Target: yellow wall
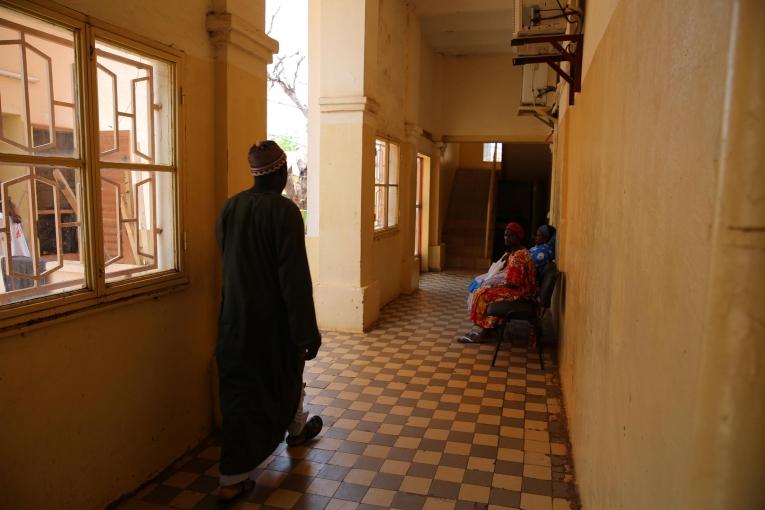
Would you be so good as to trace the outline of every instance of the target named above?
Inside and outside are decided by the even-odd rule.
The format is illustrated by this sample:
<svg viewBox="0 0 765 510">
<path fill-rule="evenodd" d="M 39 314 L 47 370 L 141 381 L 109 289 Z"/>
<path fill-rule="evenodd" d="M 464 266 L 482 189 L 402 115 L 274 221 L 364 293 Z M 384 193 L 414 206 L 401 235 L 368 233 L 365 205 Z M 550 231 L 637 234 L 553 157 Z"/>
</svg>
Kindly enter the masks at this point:
<svg viewBox="0 0 765 510">
<path fill-rule="evenodd" d="M 713 251 L 710 272 L 710 291 L 705 310 L 699 397 L 693 420 L 693 449 L 690 478 L 686 494 L 690 508 L 765 508 L 765 493 L 759 476 L 765 464 L 765 406 L 761 405 L 765 378 L 765 289 L 765 214 L 765 145 L 761 142 L 765 136 L 765 47 L 762 30 L 765 20 L 765 4 L 759 0 L 743 0 L 735 2 L 727 73 L 728 85 L 725 102 L 720 149 L 717 212 L 711 233 Z"/>
<path fill-rule="evenodd" d="M 583 53 L 583 76 L 586 77 L 590 65 L 601 40 L 613 14 L 620 1 L 621 0 L 587 0 L 585 7 L 586 9 L 584 24 L 584 31 L 586 35 L 586 42 Z"/>
<path fill-rule="evenodd" d="M 413 92 L 419 96 L 419 123 L 422 128 L 432 133 L 435 138 L 441 135 L 442 94 L 439 78 L 443 57 L 435 53 L 427 44 L 423 37 L 420 37 L 420 56 L 418 64 L 419 78 L 418 88 Z"/>
<path fill-rule="evenodd" d="M 27 509 L 56 508 L 78 510 L 99 509 L 144 482 L 206 436 L 211 431 L 210 368 L 216 335 L 216 319 L 219 291 L 217 281 L 218 261 L 213 238 L 213 222 L 220 204 L 215 202 L 216 173 L 226 179 L 226 166 L 216 169 L 214 124 L 215 96 L 213 54 L 204 20 L 211 3 L 207 0 L 136 0 L 125 4 L 90 0 L 67 0 L 67 6 L 104 21 L 184 51 L 186 124 L 183 128 L 187 150 L 184 156 L 185 207 L 190 285 L 174 293 L 95 312 L 0 339 L 0 410 L 2 417 L 0 451 L 3 467 L 0 479 L 0 509 Z M 258 123 L 257 112 L 250 112 L 250 122 L 236 127 L 252 134 L 265 126 L 265 117 Z M 258 11 L 250 2 L 247 13 Z M 259 108 L 265 112 L 265 94 Z"/>
<path fill-rule="evenodd" d="M 703 453 L 698 458 L 703 464 L 695 467 L 693 457 L 709 443 L 695 439 L 691 431 L 710 417 L 703 413 L 695 414 L 705 396 L 703 389 L 723 385 L 730 374 L 701 370 L 706 327 L 703 317 L 710 295 L 710 270 L 720 177 L 720 157 L 732 2 L 665 1 L 619 2 L 596 50 L 575 106 L 569 109 L 557 135 L 556 178 L 561 195 L 562 245 L 561 268 L 565 273 L 565 298 L 561 371 L 578 484 L 584 508 L 755 508 L 744 494 L 714 501 L 706 484 L 688 480 L 692 468 L 720 474 Z M 760 383 L 758 396 L 745 403 L 720 392 L 718 406 L 751 406 L 762 398 L 762 355 L 747 373 Z M 747 440 L 762 452 L 762 412 L 748 415 L 759 420 L 759 429 L 738 423 Z M 762 121 L 752 126 L 762 141 Z M 754 484 L 739 479 L 736 483 L 754 489 Z M 751 332 L 762 337 L 762 323 Z M 732 434 L 719 427 L 716 434 Z M 724 343 L 725 337 L 707 340 Z"/>
<path fill-rule="evenodd" d="M 374 272 L 380 287 L 380 307 L 397 297 L 401 292 L 401 278 L 402 264 L 400 264 L 401 254 L 401 232 L 383 234 L 375 238 L 374 245 Z"/>
<path fill-rule="evenodd" d="M 442 120 L 441 128 L 443 135 L 455 140 L 466 138 L 473 140 L 527 141 L 543 141 L 551 130 L 533 117 L 521 117 L 517 115 L 520 99 L 521 77 L 521 68 L 512 66 L 512 54 L 492 55 L 460 56 L 443 56 L 442 71 L 440 75 Z"/>
<path fill-rule="evenodd" d="M 464 142 L 460 144 L 459 163 L 459 167 L 465 169 L 476 169 L 481 168 L 490 169 L 494 167 L 494 161 L 489 161 L 487 162 L 483 161 L 483 142 Z M 499 155 L 496 165 L 497 169 L 501 167 L 501 155 Z"/>
<path fill-rule="evenodd" d="M 457 143 L 448 143 L 441 157 L 440 174 L 441 179 L 439 193 L 439 220 L 437 224 L 431 226 L 431 229 L 437 229 L 437 238 L 441 241 L 449 203 L 451 196 L 451 192 L 455 174 L 459 166 L 461 144 Z"/>
<path fill-rule="evenodd" d="M 409 77 L 407 62 L 409 28 L 407 23 L 408 13 L 407 4 L 398 0 L 380 0 L 379 5 L 377 52 L 377 70 L 374 85 L 374 95 L 379 105 L 379 112 L 377 118 L 377 126 L 379 134 L 389 136 L 399 143 L 405 137 L 404 126 L 406 117 L 412 117 L 405 107 L 407 99 L 407 81 Z"/>
</svg>

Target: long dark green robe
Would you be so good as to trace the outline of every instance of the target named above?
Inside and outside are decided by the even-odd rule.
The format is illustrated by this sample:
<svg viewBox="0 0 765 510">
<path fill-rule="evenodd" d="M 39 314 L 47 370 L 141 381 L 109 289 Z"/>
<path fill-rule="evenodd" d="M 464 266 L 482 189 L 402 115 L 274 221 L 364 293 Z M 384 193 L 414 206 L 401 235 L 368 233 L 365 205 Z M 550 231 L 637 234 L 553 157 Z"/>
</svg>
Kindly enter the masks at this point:
<svg viewBox="0 0 765 510">
<path fill-rule="evenodd" d="M 311 281 L 304 240 L 304 223 L 299 209 L 288 199 L 276 193 L 262 192 L 254 187 L 229 199 L 224 206 L 216 226 L 216 233 L 223 260 L 223 286 L 217 349 L 223 427 L 220 472 L 227 475 L 241 474 L 251 470 L 268 457 L 283 439 L 286 430 L 296 412 L 302 390 L 303 354 L 306 348 L 318 348 L 321 342 L 315 316 Z"/>
</svg>

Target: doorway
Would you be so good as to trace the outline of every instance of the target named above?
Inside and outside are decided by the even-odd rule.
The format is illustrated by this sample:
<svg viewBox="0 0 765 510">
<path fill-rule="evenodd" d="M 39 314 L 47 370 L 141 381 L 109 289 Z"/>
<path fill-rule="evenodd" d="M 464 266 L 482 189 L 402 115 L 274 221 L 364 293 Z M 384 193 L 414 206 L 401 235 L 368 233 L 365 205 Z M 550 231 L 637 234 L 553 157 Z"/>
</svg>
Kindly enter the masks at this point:
<svg viewBox="0 0 765 510">
<path fill-rule="evenodd" d="M 504 143 L 501 173 L 495 197 L 494 247 L 492 254 L 493 260 L 497 260 L 504 253 L 504 230 L 507 223 L 516 222 L 522 225 L 525 231 L 525 236 L 523 242 L 525 246 L 532 246 L 536 229 L 540 226 L 548 223 L 547 215 L 550 205 L 551 168 L 552 160 L 551 153 L 548 144 L 530 143 Z"/>
<path fill-rule="evenodd" d="M 414 235 L 414 250 L 415 262 L 419 266 L 420 272 L 426 272 L 428 267 L 428 260 L 429 232 L 430 224 L 429 220 L 430 190 L 430 157 L 418 153 L 416 160 L 415 214 Z"/>
</svg>

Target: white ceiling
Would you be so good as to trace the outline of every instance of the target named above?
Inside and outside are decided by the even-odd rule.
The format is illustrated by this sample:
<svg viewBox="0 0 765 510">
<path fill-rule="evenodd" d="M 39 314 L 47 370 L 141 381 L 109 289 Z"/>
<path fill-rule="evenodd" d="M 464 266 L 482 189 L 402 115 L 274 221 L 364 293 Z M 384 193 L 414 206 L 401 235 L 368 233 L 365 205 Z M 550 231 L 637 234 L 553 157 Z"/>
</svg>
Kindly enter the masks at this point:
<svg viewBox="0 0 765 510">
<path fill-rule="evenodd" d="M 440 53 L 456 55 L 511 52 L 510 41 L 512 35 L 513 13 L 513 0 L 414 0 L 424 37 L 433 50 Z"/>
</svg>

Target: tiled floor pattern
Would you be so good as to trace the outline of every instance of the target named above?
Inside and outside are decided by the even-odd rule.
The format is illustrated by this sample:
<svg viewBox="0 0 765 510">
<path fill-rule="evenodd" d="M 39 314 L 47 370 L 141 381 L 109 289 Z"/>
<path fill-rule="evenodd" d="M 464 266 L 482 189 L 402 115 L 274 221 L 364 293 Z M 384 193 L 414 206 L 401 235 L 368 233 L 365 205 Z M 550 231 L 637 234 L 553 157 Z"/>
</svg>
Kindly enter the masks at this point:
<svg viewBox="0 0 765 510">
<path fill-rule="evenodd" d="M 319 357 L 307 365 L 305 374 L 310 412 L 322 415 L 326 426 L 319 438 L 307 446 L 289 450 L 284 443 L 260 466 L 256 489 L 235 509 L 318 509 L 341 510 L 393 508 L 402 510 L 483 509 L 565 510 L 579 508 L 574 484 L 556 366 L 548 353 L 544 372 L 540 368 L 535 354 L 524 347 L 503 347 L 494 369 L 490 365 L 494 344 L 460 345 L 454 339 L 471 325 L 465 320 L 465 289 L 470 278 L 463 274 L 424 274 L 419 292 L 396 300 L 384 309 L 378 326 L 367 334 L 326 333 Z M 119 509 L 126 510 L 173 508 L 195 510 L 214 509 L 219 444 L 214 437 L 175 464 Z"/>
</svg>

